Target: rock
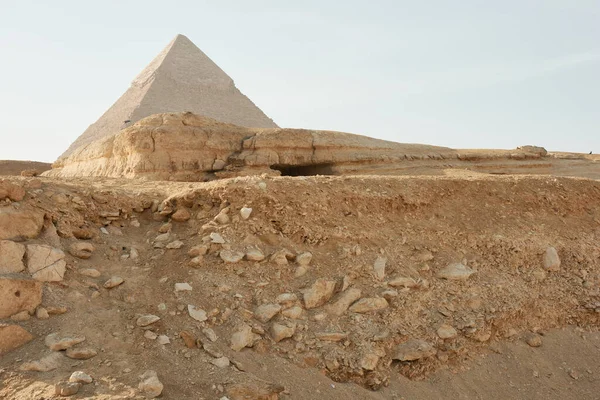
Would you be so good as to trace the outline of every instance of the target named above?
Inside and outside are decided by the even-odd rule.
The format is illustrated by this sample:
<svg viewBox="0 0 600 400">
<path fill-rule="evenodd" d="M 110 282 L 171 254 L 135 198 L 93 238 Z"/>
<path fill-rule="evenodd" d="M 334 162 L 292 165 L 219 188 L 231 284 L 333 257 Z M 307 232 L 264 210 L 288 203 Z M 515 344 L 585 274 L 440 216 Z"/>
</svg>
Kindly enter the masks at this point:
<svg viewBox="0 0 600 400">
<path fill-rule="evenodd" d="M 206 255 L 209 249 L 209 246 L 205 245 L 196 245 L 191 248 L 188 252 L 188 256 L 193 257 L 202 256 Z"/>
<path fill-rule="evenodd" d="M 375 370 L 380 357 L 376 354 L 372 353 L 369 353 L 364 355 L 360 361 L 360 365 L 362 369 L 369 371 L 371 371 Z"/>
<path fill-rule="evenodd" d="M 101 275 L 101 273 L 97 270 L 93 268 L 86 268 L 76 271 L 80 274 L 84 276 L 95 278 L 100 277 Z"/>
<path fill-rule="evenodd" d="M 315 335 L 316 338 L 322 341 L 326 341 L 337 342 L 344 340 L 348 337 L 348 334 L 343 332 L 316 332 Z"/>
<path fill-rule="evenodd" d="M 454 338 L 458 335 L 456 329 L 451 326 L 447 324 L 442 324 L 437 330 L 437 335 L 442 339 L 449 339 Z"/>
<path fill-rule="evenodd" d="M 190 266 L 194 267 L 192 268 L 197 268 L 204 264 L 204 257 L 202 256 L 198 256 L 193 258 L 189 261 Z"/>
<path fill-rule="evenodd" d="M 28 362 L 22 364 L 19 369 L 22 371 L 26 371 L 45 372 L 51 371 L 59 367 L 64 359 L 63 353 L 52 353 L 41 358 L 40 360 Z"/>
<path fill-rule="evenodd" d="M 84 384 L 88 384 L 92 382 L 93 378 L 89 375 L 82 371 L 74 371 L 69 378 L 69 382 L 72 382 Z"/>
<path fill-rule="evenodd" d="M 187 348 L 196 348 L 196 339 L 194 335 L 191 332 L 187 331 L 182 331 L 179 336 L 182 338 Z"/>
<path fill-rule="evenodd" d="M 37 307 L 36 312 L 36 318 L 44 320 L 49 318 L 49 314 L 47 310 L 43 307 Z"/>
<path fill-rule="evenodd" d="M 303 293 L 304 302 L 307 309 L 310 309 L 318 307 L 326 303 L 333 295 L 335 290 L 336 282 L 331 280 L 321 278 L 316 280 L 310 288 L 305 290 Z"/>
<path fill-rule="evenodd" d="M 251 248 L 246 251 L 246 259 L 250 261 L 261 261 L 265 259 L 265 255 L 264 254 L 260 249 L 256 248 Z"/>
<path fill-rule="evenodd" d="M 393 360 L 406 361 L 412 361 L 417 360 L 428 357 L 434 356 L 437 352 L 435 348 L 429 343 L 423 340 L 419 339 L 411 339 L 406 342 L 400 344 L 395 348 L 394 353 L 392 357 Z"/>
<path fill-rule="evenodd" d="M 228 358 L 224 356 L 223 357 L 217 358 L 210 361 L 211 363 L 219 368 L 225 368 L 229 366 L 230 362 L 229 358 Z"/>
<path fill-rule="evenodd" d="M 277 400 L 281 397 L 278 395 L 286 390 L 282 385 L 277 385 L 265 382 L 251 382 L 246 383 L 237 383 L 227 387 L 228 400 Z"/>
<path fill-rule="evenodd" d="M 307 266 L 309 265 L 311 261 L 313 256 L 312 253 L 308 252 L 304 252 L 302 253 L 297 255 L 296 258 L 296 262 L 301 266 Z"/>
<path fill-rule="evenodd" d="M 45 245 L 39 245 L 34 244 L 30 245 L 27 245 L 27 267 L 30 274 L 32 274 L 33 278 L 40 281 L 46 281 L 50 282 L 57 281 L 62 281 L 66 268 L 65 254 L 62 250 Z"/>
<path fill-rule="evenodd" d="M 327 306 L 326 311 L 331 314 L 339 316 L 343 314 L 347 311 L 351 304 L 360 299 L 361 295 L 361 290 L 355 288 L 351 288 L 342 293 L 338 299 L 334 303 Z"/>
<path fill-rule="evenodd" d="M 191 317 L 196 320 L 202 322 L 207 320 L 208 318 L 206 311 L 202 309 L 196 308 L 196 306 L 192 305 L 188 305 L 188 312 L 190 316 Z"/>
<path fill-rule="evenodd" d="M 147 314 L 147 315 L 140 316 L 136 321 L 136 325 L 140 327 L 144 327 L 155 323 L 160 320 L 160 317 L 151 314 Z"/>
<path fill-rule="evenodd" d="M 113 276 L 103 284 L 103 287 L 107 289 L 111 289 L 116 287 L 124 283 L 124 279 L 118 276 Z"/>
<path fill-rule="evenodd" d="M 218 233 L 214 232 L 211 232 L 209 236 L 211 240 L 212 243 L 219 244 L 224 244 L 225 242 L 224 238 Z"/>
<path fill-rule="evenodd" d="M 72 256 L 83 259 L 89 259 L 94 251 L 95 251 L 95 247 L 91 243 L 87 242 L 78 242 L 72 244 L 69 248 L 69 252 Z"/>
<path fill-rule="evenodd" d="M 23 259 L 25 252 L 25 247 L 21 244 L 8 240 L 0 240 L 0 274 L 16 273 L 25 269 L 25 265 L 23 263 Z"/>
<path fill-rule="evenodd" d="M 179 222 L 183 222 L 188 221 L 191 217 L 191 215 L 189 211 L 185 208 L 179 208 L 176 212 L 171 215 L 171 219 L 174 221 Z"/>
<path fill-rule="evenodd" d="M 63 381 L 55 384 L 55 395 L 60 396 L 65 396 L 63 397 L 71 396 L 77 394 L 82 385 L 77 382 L 69 382 Z"/>
<path fill-rule="evenodd" d="M 192 287 L 190 284 L 186 283 L 175 283 L 175 290 L 176 292 L 183 291 L 192 291 Z"/>
<path fill-rule="evenodd" d="M 6 318 L 23 311 L 29 313 L 33 313 L 37 307 L 41 304 L 42 298 L 42 283 L 29 279 L 15 279 L 0 277 L 0 319 Z"/>
<path fill-rule="evenodd" d="M 296 294 L 292 293 L 284 293 L 279 295 L 276 299 L 276 302 L 284 307 L 288 307 L 292 305 L 299 300 Z"/>
<path fill-rule="evenodd" d="M 45 339 L 45 345 L 54 351 L 59 351 L 68 349 L 77 344 L 81 343 L 86 340 L 84 336 L 73 336 L 67 335 L 63 336 L 58 333 L 52 333 L 47 335 Z"/>
<path fill-rule="evenodd" d="M 385 277 L 385 269 L 387 261 L 387 258 L 380 256 L 378 256 L 374 263 L 373 269 L 374 275 L 376 279 L 382 281 Z"/>
<path fill-rule="evenodd" d="M 303 276 L 308 272 L 307 268 L 303 266 L 300 266 L 296 268 L 294 275 L 294 277 L 298 278 Z"/>
<path fill-rule="evenodd" d="M 158 336 L 156 333 L 149 330 L 147 330 L 146 332 L 145 330 L 144 337 L 146 337 L 148 339 L 152 340 L 156 340 Z"/>
<path fill-rule="evenodd" d="M 32 239 L 38 237 L 42 229 L 44 221 L 44 213 L 40 211 L 24 207 L 17 209 L 13 207 L 0 207 L 0 240 Z"/>
<path fill-rule="evenodd" d="M 235 351 L 239 351 L 246 347 L 251 347 L 253 344 L 255 339 L 255 335 L 252 331 L 252 328 L 246 324 L 242 324 L 238 329 L 231 337 L 231 349 Z"/>
<path fill-rule="evenodd" d="M 71 230 L 73 235 L 76 239 L 85 240 L 89 240 L 93 238 L 94 234 L 92 230 L 84 228 L 75 228 Z"/>
<path fill-rule="evenodd" d="M 168 249 L 180 249 L 184 244 L 182 241 L 178 240 L 177 240 L 167 244 L 166 247 Z"/>
<path fill-rule="evenodd" d="M 213 329 L 209 328 L 206 328 L 202 329 L 203 334 L 212 342 L 218 341 L 217 340 L 218 338 L 216 334 Z"/>
<path fill-rule="evenodd" d="M 286 325 L 279 323 L 274 323 L 271 325 L 270 332 L 271 336 L 275 342 L 279 342 L 284 339 L 290 338 L 294 335 L 296 327 L 292 324 Z"/>
<path fill-rule="evenodd" d="M 253 209 L 251 208 L 246 207 L 242 207 L 240 210 L 240 215 L 243 220 L 245 220 L 249 219 Z"/>
<path fill-rule="evenodd" d="M 47 310 L 49 315 L 60 315 L 66 313 L 68 309 L 64 306 L 50 306 L 46 307 Z"/>
<path fill-rule="evenodd" d="M 18 348 L 26 344 L 35 338 L 28 331 L 21 327 L 17 325 L 12 325 L 4 324 L 0 323 L 0 356 Z"/>
<path fill-rule="evenodd" d="M 387 308 L 389 304 L 385 298 L 362 298 L 351 305 L 349 309 L 351 312 L 362 313 L 366 313 L 380 311 Z"/>
<path fill-rule="evenodd" d="M 553 247 L 548 247 L 544 255 L 543 265 L 544 269 L 551 272 L 555 272 L 560 270 L 561 262 L 557 250 Z"/>
<path fill-rule="evenodd" d="M 396 287 L 415 288 L 419 286 L 417 282 L 413 278 L 407 277 L 397 277 L 387 282 L 388 286 Z"/>
<path fill-rule="evenodd" d="M 31 316 L 28 311 L 24 311 L 20 312 L 11 316 L 10 319 L 13 321 L 26 321 L 30 319 L 31 317 Z"/>
<path fill-rule="evenodd" d="M 527 344 L 532 347 L 540 347 L 542 344 L 542 339 L 540 335 L 533 333 L 529 333 L 524 334 L 524 339 Z"/>
<path fill-rule="evenodd" d="M 91 348 L 69 348 L 68 350 L 67 348 L 65 355 L 70 358 L 73 359 L 85 360 L 88 359 L 95 357 L 97 355 L 97 351 Z"/>
<path fill-rule="evenodd" d="M 230 218 L 226 211 L 224 210 L 222 210 L 213 220 L 218 223 L 224 225 L 224 224 L 228 224 L 230 222 Z"/>
<path fill-rule="evenodd" d="M 265 323 L 269 321 L 276 315 L 281 311 L 282 307 L 278 304 L 263 304 L 256 308 L 254 314 L 255 318 L 261 322 Z"/>
<path fill-rule="evenodd" d="M 273 254 L 271 257 L 271 261 L 280 266 L 287 265 L 288 263 L 288 259 L 294 258 L 294 254 L 289 251 L 290 250 L 285 249 L 281 249 Z"/>
<path fill-rule="evenodd" d="M 385 298 L 389 302 L 391 301 L 399 295 L 398 291 L 394 290 L 386 290 L 381 293 L 381 297 Z"/>
<path fill-rule="evenodd" d="M 245 254 L 239 251 L 237 251 L 224 249 L 219 252 L 219 254 L 220 258 L 227 263 L 236 263 L 242 260 Z"/>
<path fill-rule="evenodd" d="M 6 180 L 0 180 L 0 200 L 3 200 L 7 198 L 13 201 L 17 202 L 22 201 L 26 193 L 25 190 L 22 186 L 13 183 Z"/>
<path fill-rule="evenodd" d="M 214 171 L 218 171 L 224 169 L 227 164 L 224 160 L 216 159 L 215 160 L 212 166 L 212 170 Z"/>
<path fill-rule="evenodd" d="M 436 275 L 439 278 L 449 280 L 464 280 L 468 279 L 471 275 L 475 273 L 475 271 L 461 263 L 455 263 L 449 265 L 438 272 Z"/>
<path fill-rule="evenodd" d="M 294 306 L 284 310 L 281 313 L 284 317 L 292 319 L 299 319 L 302 317 L 303 311 L 302 307 L 298 306 Z"/>
<path fill-rule="evenodd" d="M 163 345 L 170 344 L 170 340 L 168 336 L 166 335 L 159 335 L 157 339 L 157 342 L 161 345 Z"/>
<path fill-rule="evenodd" d="M 141 381 L 137 387 L 144 393 L 146 397 L 150 398 L 154 398 L 160 396 L 163 390 L 164 386 L 159 380 L 156 372 L 152 370 L 147 370 L 144 374 L 140 376 Z"/>
<path fill-rule="evenodd" d="M 155 237 L 154 242 L 157 243 L 157 242 L 159 243 L 166 242 L 171 239 L 171 234 L 168 232 L 164 233 L 163 233 Z"/>
</svg>

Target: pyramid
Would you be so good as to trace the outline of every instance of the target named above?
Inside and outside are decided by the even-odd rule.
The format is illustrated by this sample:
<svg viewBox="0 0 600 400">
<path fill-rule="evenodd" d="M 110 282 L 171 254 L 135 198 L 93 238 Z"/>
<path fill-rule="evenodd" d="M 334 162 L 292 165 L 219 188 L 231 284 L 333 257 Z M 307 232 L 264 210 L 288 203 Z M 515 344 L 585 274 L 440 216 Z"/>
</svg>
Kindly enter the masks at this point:
<svg viewBox="0 0 600 400">
<path fill-rule="evenodd" d="M 269 118 L 247 97 L 238 90 L 231 78 L 185 36 L 180 34 L 176 36 L 154 60 L 133 80 L 129 89 L 63 153 L 60 158 L 68 156 L 75 150 L 96 140 L 114 135 L 120 130 L 131 125 L 141 119 L 154 114 L 169 112 L 183 112 L 188 111 L 213 118 L 220 121 L 246 127 L 267 128 L 279 127 Z"/>
</svg>

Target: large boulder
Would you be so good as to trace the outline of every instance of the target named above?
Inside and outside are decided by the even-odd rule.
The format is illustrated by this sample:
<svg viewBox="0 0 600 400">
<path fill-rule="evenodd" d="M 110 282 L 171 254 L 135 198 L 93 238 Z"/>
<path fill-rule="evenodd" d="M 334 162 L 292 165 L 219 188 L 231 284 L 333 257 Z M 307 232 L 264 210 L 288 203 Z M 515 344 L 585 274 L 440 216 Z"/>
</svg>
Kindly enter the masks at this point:
<svg viewBox="0 0 600 400">
<path fill-rule="evenodd" d="M 19 312 L 26 311 L 32 314 L 37 306 L 41 304 L 42 298 L 42 283 L 31 279 L 23 279 L 4 277 L 0 277 L 0 319 L 7 318 Z"/>
<path fill-rule="evenodd" d="M 0 180 L 0 200 L 3 200 L 7 198 L 13 201 L 21 201 L 24 197 L 26 193 L 24 188 L 22 186 L 18 185 L 6 180 Z"/>
<path fill-rule="evenodd" d="M 35 279 L 41 281 L 62 281 L 66 268 L 65 254 L 62 250 L 46 245 L 41 245 L 33 244 L 27 246 L 27 267 L 29 272 L 33 277 Z"/>
<path fill-rule="evenodd" d="M 25 248 L 22 244 L 7 240 L 0 240 L 0 274 L 14 273 L 22 271 L 25 267 L 23 263 L 23 257 L 25 253 Z"/>
<path fill-rule="evenodd" d="M 43 212 L 29 208 L 15 208 L 11 206 L 9 207 L 0 207 L 0 240 L 11 239 L 9 240 L 24 239 L 29 239 L 37 237 L 40 233 L 42 229 L 44 221 L 44 216 Z"/>
</svg>

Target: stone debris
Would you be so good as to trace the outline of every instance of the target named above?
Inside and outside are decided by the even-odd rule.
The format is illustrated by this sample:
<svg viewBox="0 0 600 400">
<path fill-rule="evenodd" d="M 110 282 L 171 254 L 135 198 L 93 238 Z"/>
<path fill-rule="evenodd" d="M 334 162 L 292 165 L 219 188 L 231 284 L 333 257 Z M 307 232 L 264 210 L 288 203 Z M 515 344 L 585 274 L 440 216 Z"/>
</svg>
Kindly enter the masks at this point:
<svg viewBox="0 0 600 400">
<path fill-rule="evenodd" d="M 192 247 L 188 252 L 188 256 L 193 257 L 203 256 L 207 254 L 210 246 L 202 244 L 204 245 L 197 245 Z"/>
<path fill-rule="evenodd" d="M 73 382 L 61 381 L 55 385 L 55 396 L 63 396 L 65 397 L 70 396 L 77 394 L 81 387 L 81 383 Z"/>
<path fill-rule="evenodd" d="M 293 253 L 286 249 L 281 249 L 276 252 L 271 256 L 270 260 L 276 264 L 276 265 L 281 266 L 287 265 L 289 260 L 294 258 L 295 257 Z"/>
<path fill-rule="evenodd" d="M 58 333 L 52 333 L 47 335 L 44 342 L 47 347 L 54 351 L 59 351 L 68 349 L 77 344 L 81 343 L 85 341 L 85 336 L 77 336 L 61 335 Z"/>
<path fill-rule="evenodd" d="M 212 243 L 219 244 L 224 244 L 225 242 L 224 238 L 218 233 L 214 232 L 211 232 L 209 236 L 211 240 Z"/>
<path fill-rule="evenodd" d="M 140 327 L 144 327 L 155 323 L 160 320 L 160 317 L 151 314 L 147 314 L 147 315 L 140 316 L 136 321 L 136 325 Z"/>
<path fill-rule="evenodd" d="M 156 340 L 158 336 L 156 333 L 150 330 L 146 330 L 144 334 L 144 337 L 151 340 Z"/>
<path fill-rule="evenodd" d="M 392 287 L 416 288 L 420 285 L 417 282 L 417 281 L 412 278 L 408 277 L 397 277 L 387 282 L 388 285 Z"/>
<path fill-rule="evenodd" d="M 235 351 L 239 351 L 246 347 L 252 347 L 255 340 L 255 335 L 252 330 L 250 326 L 246 324 L 242 324 L 231 337 L 231 349 Z"/>
<path fill-rule="evenodd" d="M 336 287 L 336 282 L 331 280 L 321 278 L 316 280 L 311 287 L 303 292 L 303 296 L 305 307 L 309 309 L 315 308 L 321 306 L 327 302 L 333 295 Z"/>
<path fill-rule="evenodd" d="M 453 263 L 444 268 L 437 273 L 436 276 L 441 279 L 452 280 L 464 280 L 468 279 L 471 275 L 475 273 L 475 271 L 461 263 Z"/>
<path fill-rule="evenodd" d="M 103 287 L 107 289 L 111 289 L 116 287 L 124 283 L 124 279 L 118 276 L 113 276 L 103 284 Z"/>
<path fill-rule="evenodd" d="M 0 356 L 18 348 L 26 344 L 35 338 L 35 337 L 26 330 L 20 326 L 14 325 L 4 324 L 0 323 Z"/>
<path fill-rule="evenodd" d="M 351 305 L 349 309 L 351 312 L 362 313 L 366 313 L 380 311 L 386 309 L 389 305 L 385 298 L 362 298 Z"/>
<path fill-rule="evenodd" d="M 230 359 L 224 356 L 212 360 L 210 361 L 211 363 L 219 368 L 225 368 L 229 366 L 230 364 Z"/>
<path fill-rule="evenodd" d="M 179 249 L 184 246 L 184 243 L 182 242 L 183 241 L 177 240 L 167 244 L 165 247 L 167 249 Z"/>
<path fill-rule="evenodd" d="M 278 304 L 264 304 L 257 307 L 254 313 L 255 318 L 261 322 L 265 323 L 269 321 L 276 315 L 281 311 L 282 307 Z"/>
<path fill-rule="evenodd" d="M 561 262 L 557 250 L 553 247 L 548 247 L 545 252 L 544 256 L 543 265 L 544 269 L 551 272 L 556 272 L 560 270 Z"/>
<path fill-rule="evenodd" d="M 155 398 L 161 395 L 164 387 L 158 378 L 157 373 L 152 370 L 148 370 L 139 377 L 141 381 L 137 387 L 144 393 L 147 398 Z"/>
<path fill-rule="evenodd" d="M 185 208 L 181 208 L 171 215 L 171 219 L 174 221 L 179 222 L 183 222 L 188 221 L 191 217 L 191 215 L 189 211 Z"/>
<path fill-rule="evenodd" d="M 236 263 L 242 260 L 244 256 L 244 253 L 239 251 L 230 250 L 224 249 L 219 252 L 219 255 L 221 259 L 227 263 Z"/>
<path fill-rule="evenodd" d="M 247 260 L 252 261 L 257 261 L 257 262 L 261 261 L 265 259 L 265 255 L 264 254 L 260 249 L 256 248 L 251 248 L 246 251 L 246 252 L 245 256 Z"/>
<path fill-rule="evenodd" d="M 542 344 L 542 337 L 538 334 L 529 332 L 524 335 L 524 339 L 527 344 L 531 347 L 540 347 Z"/>
<path fill-rule="evenodd" d="M 47 355 L 43 357 L 39 360 L 28 362 L 23 363 L 19 368 L 21 371 L 25 371 L 46 372 L 54 370 L 59 367 L 65 358 L 62 353 L 55 352 Z"/>
<path fill-rule="evenodd" d="M 361 358 L 360 364 L 361 368 L 368 371 L 372 371 L 376 369 L 378 363 L 380 358 L 377 354 L 370 353 L 365 355 Z"/>
<path fill-rule="evenodd" d="M 187 283 L 175 283 L 175 290 L 176 292 L 185 291 L 191 291 L 193 290 L 191 285 Z"/>
<path fill-rule="evenodd" d="M 91 376 L 82 371 L 74 371 L 69 378 L 69 382 L 73 382 L 77 383 L 86 384 L 92 383 L 93 379 Z"/>
<path fill-rule="evenodd" d="M 189 331 L 181 331 L 179 335 L 180 337 L 184 342 L 187 348 L 196 348 L 196 337 Z"/>
<path fill-rule="evenodd" d="M 203 329 L 202 330 L 203 334 L 212 342 L 214 342 L 218 340 L 218 337 L 214 330 L 210 328 L 205 328 Z"/>
<path fill-rule="evenodd" d="M 65 355 L 70 358 L 73 359 L 84 360 L 92 358 L 96 356 L 98 352 L 94 349 L 90 348 L 70 348 L 66 350 Z"/>
<path fill-rule="evenodd" d="M 100 271 L 96 270 L 98 269 L 90 268 L 86 268 L 84 269 L 78 270 L 77 272 L 81 275 L 94 278 L 100 277 L 101 275 Z"/>
<path fill-rule="evenodd" d="M 69 253 L 73 256 L 82 259 L 89 259 L 94 251 L 95 251 L 95 247 L 91 243 L 87 242 L 77 242 L 70 245 L 69 249 Z"/>
<path fill-rule="evenodd" d="M 442 324 L 437 330 L 437 335 L 442 339 L 449 339 L 454 338 L 457 336 L 457 332 L 455 328 L 454 328 L 450 325 L 446 324 Z"/>
<path fill-rule="evenodd" d="M 336 301 L 325 308 L 328 313 L 338 316 L 340 316 L 345 313 L 352 304 L 360 298 L 362 293 L 360 289 L 350 288 L 342 293 Z"/>
<path fill-rule="evenodd" d="M 26 194 L 25 190 L 22 186 L 18 185 L 6 180 L 0 180 L 0 200 L 3 200 L 7 198 L 12 201 L 19 202 L 23 200 Z"/>
<path fill-rule="evenodd" d="M 49 282 L 62 281 L 66 268 L 65 254 L 62 250 L 45 245 L 30 244 L 32 245 L 27 245 L 27 269 L 34 279 L 41 281 Z"/>
<path fill-rule="evenodd" d="M 240 215 L 243 220 L 248 220 L 253 210 L 252 208 L 244 207 L 243 206 L 240 210 Z"/>
<path fill-rule="evenodd" d="M 307 267 L 311 262 L 313 257 L 312 253 L 308 252 L 304 252 L 299 254 L 296 256 L 296 261 L 298 265 Z"/>
<path fill-rule="evenodd" d="M 16 209 L 12 207 L 0 207 L 0 240 L 8 239 L 13 240 L 24 238 L 32 239 L 38 237 L 43 227 L 44 219 L 44 212 L 34 211 L 30 209 Z"/>
<path fill-rule="evenodd" d="M 412 361 L 417 360 L 428 357 L 434 356 L 437 352 L 435 348 L 429 343 L 423 340 L 419 339 L 411 339 L 406 342 L 400 344 L 395 348 L 394 353 L 392 357 L 393 360 L 406 361 Z"/>
<path fill-rule="evenodd" d="M 170 338 L 166 335 L 159 335 L 157 339 L 157 343 L 161 345 L 171 344 L 170 343 Z"/>
<path fill-rule="evenodd" d="M 281 315 L 287 318 L 294 319 L 298 319 L 302 318 L 304 311 L 301 306 L 294 306 L 289 308 L 282 311 L 281 310 Z"/>
<path fill-rule="evenodd" d="M 387 257 L 378 256 L 374 263 L 373 269 L 374 275 L 376 279 L 382 281 L 385 277 L 385 270 L 387 261 Z"/>
<path fill-rule="evenodd" d="M 223 209 L 216 217 L 215 215 L 214 221 L 219 224 L 224 225 L 229 223 L 230 222 L 230 218 L 226 209 Z"/>
<path fill-rule="evenodd" d="M 193 305 L 189 305 L 187 306 L 188 312 L 188 314 L 194 319 L 200 322 L 206 321 L 208 318 L 206 311 L 197 307 Z"/>
<path fill-rule="evenodd" d="M 270 333 L 272 338 L 275 342 L 279 342 L 287 338 L 291 338 L 294 334 L 297 327 L 293 324 L 273 323 L 270 329 Z"/>
<path fill-rule="evenodd" d="M 5 274 L 21 272 L 26 268 L 23 262 L 23 258 L 25 253 L 25 248 L 22 244 L 7 240 L 0 240 L 0 274 Z"/>
</svg>

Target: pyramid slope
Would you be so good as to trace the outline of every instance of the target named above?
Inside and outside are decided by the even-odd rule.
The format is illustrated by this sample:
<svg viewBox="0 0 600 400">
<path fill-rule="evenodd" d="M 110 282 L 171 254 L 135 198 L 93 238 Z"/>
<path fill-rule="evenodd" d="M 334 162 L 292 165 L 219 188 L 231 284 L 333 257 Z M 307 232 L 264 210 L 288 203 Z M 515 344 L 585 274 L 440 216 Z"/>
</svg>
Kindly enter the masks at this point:
<svg viewBox="0 0 600 400">
<path fill-rule="evenodd" d="M 159 113 L 191 111 L 196 114 L 203 115 L 225 122 L 247 127 L 268 128 L 277 128 L 276 124 L 269 118 L 247 97 L 236 88 L 233 80 L 185 36 L 179 34 L 150 63 L 133 81 L 129 89 L 93 124 L 61 155 L 61 159 L 71 154 L 78 148 L 87 145 L 96 140 L 114 135 L 120 130 L 150 115 Z M 128 120 L 132 122 L 124 124 Z"/>
</svg>

